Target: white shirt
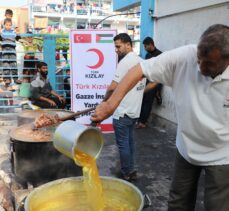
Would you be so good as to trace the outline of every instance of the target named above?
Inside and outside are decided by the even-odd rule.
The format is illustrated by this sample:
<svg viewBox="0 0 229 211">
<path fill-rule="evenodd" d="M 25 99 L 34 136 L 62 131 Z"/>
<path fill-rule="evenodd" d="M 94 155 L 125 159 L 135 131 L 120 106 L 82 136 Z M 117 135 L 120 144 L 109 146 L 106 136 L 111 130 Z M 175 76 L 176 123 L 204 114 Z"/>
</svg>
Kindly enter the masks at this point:
<svg viewBox="0 0 229 211">
<path fill-rule="evenodd" d="M 213 79 L 202 75 L 197 64 L 197 49 L 196 45 L 189 45 L 170 51 L 166 52 L 157 57 L 141 62 L 141 65 L 144 75 L 151 80 L 158 80 L 164 84 L 172 87 L 174 95 L 178 126 L 177 132 L 176 143 L 178 150 L 183 157 L 192 164 L 201 165 L 218 165 L 229 164 L 229 65 L 222 74 Z"/>
<path fill-rule="evenodd" d="M 147 80 L 143 79 L 137 83 L 127 94 L 121 102 L 120 104 L 114 113 L 113 116 L 114 119 L 118 119 L 126 114 L 127 115 L 131 118 L 138 118 L 140 115 L 141 106 L 142 102 L 144 87 L 145 89 L 145 83 L 146 81 Z M 135 53 L 133 52 L 129 52 L 118 64 L 117 67 L 113 81 L 119 83 L 121 80 L 131 68 L 143 60 Z"/>
</svg>

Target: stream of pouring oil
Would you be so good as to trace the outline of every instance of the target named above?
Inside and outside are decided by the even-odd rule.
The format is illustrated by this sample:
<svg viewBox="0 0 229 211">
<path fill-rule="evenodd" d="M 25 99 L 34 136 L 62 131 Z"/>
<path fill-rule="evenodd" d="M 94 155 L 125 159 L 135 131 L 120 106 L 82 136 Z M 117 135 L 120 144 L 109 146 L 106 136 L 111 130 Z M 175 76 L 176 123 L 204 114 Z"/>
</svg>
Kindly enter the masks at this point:
<svg viewBox="0 0 229 211">
<path fill-rule="evenodd" d="M 131 206 L 132 205 L 124 202 L 126 201 L 120 201 L 116 195 L 115 197 L 115 193 L 114 193 L 108 197 L 103 191 L 102 185 L 97 167 L 95 158 L 78 150 L 76 150 L 75 153 L 75 158 L 83 167 L 84 186 L 87 193 L 87 195 L 88 203 L 91 209 L 89 210 L 98 211 L 132 211 L 136 210 Z"/>
</svg>

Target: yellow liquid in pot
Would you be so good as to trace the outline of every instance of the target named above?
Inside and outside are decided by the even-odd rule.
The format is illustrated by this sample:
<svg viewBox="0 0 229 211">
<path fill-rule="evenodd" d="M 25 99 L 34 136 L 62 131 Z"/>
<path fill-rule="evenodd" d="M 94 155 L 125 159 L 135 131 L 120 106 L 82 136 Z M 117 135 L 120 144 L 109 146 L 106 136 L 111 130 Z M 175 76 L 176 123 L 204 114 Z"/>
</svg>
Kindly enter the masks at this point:
<svg viewBox="0 0 229 211">
<path fill-rule="evenodd" d="M 75 194 L 70 194 L 72 195 L 66 195 L 55 199 L 55 200 L 56 201 L 43 203 L 42 205 L 30 210 L 35 211 L 94 211 L 94 210 L 91 206 L 84 202 L 88 199 L 84 198 L 86 200 L 84 201 L 77 200 L 77 198 Z M 136 211 L 138 210 L 131 205 L 132 204 L 127 204 L 124 200 L 122 201 L 118 196 L 117 198 L 114 196 L 115 197 L 109 196 L 113 198 L 112 199 L 104 198 L 105 203 L 105 207 L 102 211 Z"/>
<path fill-rule="evenodd" d="M 44 193 L 38 203 L 31 203 L 29 211 L 137 211 L 138 209 L 136 205 L 136 199 L 131 201 L 125 200 L 131 196 L 132 196 L 132 192 L 128 191 L 123 191 L 126 187 L 120 186 L 115 189 L 107 185 L 103 191 L 103 189 L 96 164 L 96 160 L 92 157 L 82 152 L 77 150 L 75 153 L 75 159 L 82 164 L 83 168 L 83 176 L 84 181 L 73 188 L 72 187 L 73 184 L 64 182 L 60 185 L 56 187 L 50 188 L 46 191 Z M 120 198 L 120 189 L 122 191 L 122 195 Z M 41 197 L 39 192 L 38 198 Z M 72 191 L 65 191 L 70 190 Z"/>
</svg>

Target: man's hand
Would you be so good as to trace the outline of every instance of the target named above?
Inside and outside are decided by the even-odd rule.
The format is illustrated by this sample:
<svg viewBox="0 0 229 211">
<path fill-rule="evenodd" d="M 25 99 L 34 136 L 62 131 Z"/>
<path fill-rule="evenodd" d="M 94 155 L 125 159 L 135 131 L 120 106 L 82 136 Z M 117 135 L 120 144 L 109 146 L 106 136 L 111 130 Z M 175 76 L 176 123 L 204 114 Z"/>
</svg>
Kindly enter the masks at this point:
<svg viewBox="0 0 229 211">
<path fill-rule="evenodd" d="M 107 102 L 102 102 L 101 104 L 97 106 L 95 111 L 96 112 L 92 113 L 91 118 L 90 118 L 92 122 L 100 122 L 104 120 L 105 119 L 106 119 L 111 116 L 114 111 L 114 108 Z"/>
<path fill-rule="evenodd" d="M 51 106 L 57 106 L 55 102 L 54 101 L 49 99 L 48 102 Z"/>
<path fill-rule="evenodd" d="M 59 96 L 58 97 L 58 98 L 60 102 L 65 103 L 65 99 L 63 97 Z"/>
</svg>

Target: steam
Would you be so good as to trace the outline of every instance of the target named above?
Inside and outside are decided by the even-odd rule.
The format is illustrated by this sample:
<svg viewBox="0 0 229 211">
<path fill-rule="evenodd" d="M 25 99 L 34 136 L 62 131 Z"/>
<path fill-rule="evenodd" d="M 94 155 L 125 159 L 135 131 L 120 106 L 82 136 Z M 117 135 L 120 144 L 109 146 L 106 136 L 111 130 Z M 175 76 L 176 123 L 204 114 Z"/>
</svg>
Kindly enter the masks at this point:
<svg viewBox="0 0 229 211">
<path fill-rule="evenodd" d="M 58 152 L 54 147 L 51 142 L 41 143 L 27 143 L 26 146 L 21 149 L 20 143 L 17 143 L 19 147 L 16 147 L 16 152 L 15 165 L 14 170 L 17 177 L 21 180 L 25 182 L 29 182 L 35 186 L 54 180 L 61 178 L 69 177 L 74 176 L 81 176 L 82 172 L 81 168 L 76 165 L 74 161 Z M 23 154 L 21 154 L 21 150 L 24 150 Z M 22 141 L 21 144 L 25 144 Z"/>
</svg>

